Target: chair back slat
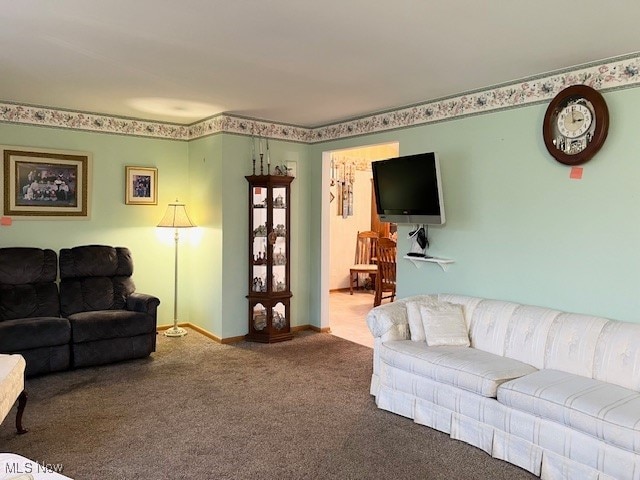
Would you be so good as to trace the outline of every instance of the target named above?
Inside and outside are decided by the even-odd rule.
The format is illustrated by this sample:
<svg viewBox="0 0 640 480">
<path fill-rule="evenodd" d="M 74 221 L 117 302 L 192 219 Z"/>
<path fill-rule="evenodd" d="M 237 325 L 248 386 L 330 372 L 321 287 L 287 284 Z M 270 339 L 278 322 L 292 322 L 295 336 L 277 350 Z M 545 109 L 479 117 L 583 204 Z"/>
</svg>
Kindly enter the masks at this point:
<svg viewBox="0 0 640 480">
<path fill-rule="evenodd" d="M 358 232 L 357 237 L 355 253 L 355 264 L 371 264 L 375 262 L 373 260 L 376 256 L 376 246 L 378 239 L 378 233 L 373 231 L 364 231 L 362 232 Z"/>
<path fill-rule="evenodd" d="M 396 242 L 387 238 L 382 238 L 378 240 L 377 249 L 377 255 L 378 273 L 376 277 L 376 292 L 374 304 L 376 306 L 381 304 L 382 299 L 389 298 L 393 301 L 396 291 L 396 257 L 397 253 Z M 389 293 L 389 296 L 384 296 L 385 291 Z"/>
</svg>

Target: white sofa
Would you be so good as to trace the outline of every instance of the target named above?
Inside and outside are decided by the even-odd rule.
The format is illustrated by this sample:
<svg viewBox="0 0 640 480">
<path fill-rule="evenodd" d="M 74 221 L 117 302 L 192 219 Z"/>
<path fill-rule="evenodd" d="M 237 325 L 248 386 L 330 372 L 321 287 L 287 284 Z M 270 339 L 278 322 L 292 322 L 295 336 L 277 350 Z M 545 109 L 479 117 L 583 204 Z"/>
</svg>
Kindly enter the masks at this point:
<svg viewBox="0 0 640 480">
<path fill-rule="evenodd" d="M 375 339 L 371 391 L 379 408 L 413 419 L 417 423 L 448 433 L 452 437 L 482 449 L 494 457 L 510 462 L 546 479 L 640 479 L 640 325 L 507 302 L 447 294 L 411 297 L 375 308 L 368 314 L 367 323 Z M 461 305 L 471 346 L 428 346 L 425 341 L 412 341 L 407 314 L 407 302 L 446 302 Z"/>
</svg>

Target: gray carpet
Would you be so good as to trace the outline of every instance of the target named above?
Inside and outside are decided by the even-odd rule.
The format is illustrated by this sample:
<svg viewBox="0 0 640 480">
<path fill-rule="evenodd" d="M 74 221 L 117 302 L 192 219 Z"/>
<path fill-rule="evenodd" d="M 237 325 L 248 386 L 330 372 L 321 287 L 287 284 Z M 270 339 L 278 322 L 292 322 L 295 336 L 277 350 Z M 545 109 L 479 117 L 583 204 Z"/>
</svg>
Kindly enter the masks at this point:
<svg viewBox="0 0 640 480">
<path fill-rule="evenodd" d="M 186 337 L 169 339 L 159 335 L 157 352 L 149 359 L 56 374 L 28 380 L 29 401 L 25 415 L 26 435 L 14 435 L 13 412 L 0 427 L 0 451 L 16 453 L 41 462 L 64 464 L 64 474 L 77 479 L 336 479 L 527 479 L 535 477 L 462 442 L 454 441 L 445 434 L 414 424 L 411 420 L 377 409 L 369 392 L 372 350 L 327 334 L 301 333 L 289 342 L 271 345 L 244 342 L 230 346 L 220 345 L 192 331 Z"/>
</svg>

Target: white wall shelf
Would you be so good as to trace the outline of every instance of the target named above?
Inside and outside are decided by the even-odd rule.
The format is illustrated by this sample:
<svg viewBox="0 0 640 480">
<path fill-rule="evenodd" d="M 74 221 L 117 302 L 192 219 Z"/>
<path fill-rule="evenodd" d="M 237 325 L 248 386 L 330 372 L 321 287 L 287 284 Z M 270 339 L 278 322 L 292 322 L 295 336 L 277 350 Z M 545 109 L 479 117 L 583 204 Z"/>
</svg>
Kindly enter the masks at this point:
<svg viewBox="0 0 640 480">
<path fill-rule="evenodd" d="M 416 268 L 421 268 L 423 264 L 428 263 L 432 263 L 437 264 L 446 272 L 450 264 L 454 263 L 454 260 L 444 258 L 432 257 L 418 257 L 405 255 L 403 258 L 412 262 Z"/>
</svg>

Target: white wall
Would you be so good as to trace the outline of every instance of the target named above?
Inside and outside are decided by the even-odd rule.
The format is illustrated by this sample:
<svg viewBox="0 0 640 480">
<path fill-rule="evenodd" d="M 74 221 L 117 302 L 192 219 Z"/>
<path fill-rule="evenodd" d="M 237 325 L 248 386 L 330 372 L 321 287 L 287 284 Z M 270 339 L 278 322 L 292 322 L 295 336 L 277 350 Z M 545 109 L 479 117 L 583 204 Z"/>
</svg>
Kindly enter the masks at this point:
<svg viewBox="0 0 640 480">
<path fill-rule="evenodd" d="M 354 215 L 344 218 L 338 211 L 338 193 L 337 186 L 331 189 L 336 198 L 331 203 L 330 228 L 330 256 L 331 260 L 330 269 L 330 290 L 349 288 L 349 268 L 353 264 L 355 256 L 356 240 L 358 231 L 370 230 L 371 224 L 371 214 L 372 176 L 371 171 L 363 171 L 357 170 L 354 186 Z"/>
</svg>

